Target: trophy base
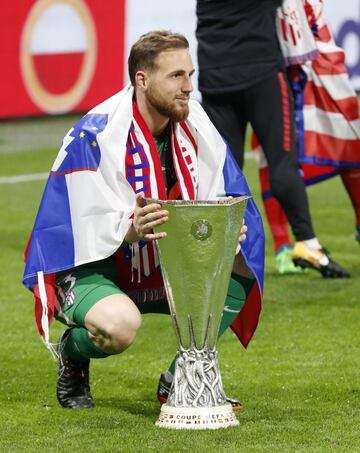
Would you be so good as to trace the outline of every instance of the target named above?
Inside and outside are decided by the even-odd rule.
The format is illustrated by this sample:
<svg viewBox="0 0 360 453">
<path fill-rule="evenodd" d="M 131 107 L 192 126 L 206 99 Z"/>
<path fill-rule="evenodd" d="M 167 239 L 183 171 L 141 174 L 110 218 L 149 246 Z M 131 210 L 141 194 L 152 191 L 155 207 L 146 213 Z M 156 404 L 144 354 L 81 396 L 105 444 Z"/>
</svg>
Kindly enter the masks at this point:
<svg viewBox="0 0 360 453">
<path fill-rule="evenodd" d="M 196 430 L 225 428 L 239 425 L 239 422 L 234 413 L 231 404 L 225 404 L 220 406 L 206 407 L 176 407 L 163 404 L 161 408 L 160 416 L 155 425 L 159 427 L 171 429 L 192 429 Z"/>
</svg>

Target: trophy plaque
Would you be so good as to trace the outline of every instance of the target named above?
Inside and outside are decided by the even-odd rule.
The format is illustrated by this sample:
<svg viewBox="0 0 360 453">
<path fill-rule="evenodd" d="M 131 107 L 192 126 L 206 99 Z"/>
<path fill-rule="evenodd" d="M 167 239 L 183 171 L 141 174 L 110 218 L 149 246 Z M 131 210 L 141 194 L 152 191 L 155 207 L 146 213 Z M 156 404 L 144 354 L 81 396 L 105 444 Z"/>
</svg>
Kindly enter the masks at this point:
<svg viewBox="0 0 360 453">
<path fill-rule="evenodd" d="M 215 429 L 238 425 L 238 421 L 231 406 L 226 400 L 219 369 L 216 343 L 235 255 L 248 197 L 226 198 L 214 201 L 148 200 L 162 204 L 169 213 L 169 220 L 158 229 L 166 232 L 167 236 L 157 242 L 163 278 L 178 345 L 174 377 L 167 401 L 162 407 L 156 426 L 173 429 Z"/>
</svg>

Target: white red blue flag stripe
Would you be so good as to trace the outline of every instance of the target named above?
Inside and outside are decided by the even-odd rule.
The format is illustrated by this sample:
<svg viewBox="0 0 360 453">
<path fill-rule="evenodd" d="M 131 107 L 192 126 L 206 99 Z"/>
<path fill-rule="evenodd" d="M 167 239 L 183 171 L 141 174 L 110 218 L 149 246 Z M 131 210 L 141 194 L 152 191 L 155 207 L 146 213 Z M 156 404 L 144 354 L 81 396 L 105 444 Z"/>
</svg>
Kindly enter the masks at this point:
<svg viewBox="0 0 360 453">
<path fill-rule="evenodd" d="M 31 289 L 37 282 L 37 271 L 52 273 L 75 266 L 75 255 L 74 238 L 71 219 L 71 212 L 68 185 L 69 180 L 66 176 L 78 172 L 97 172 L 101 156 L 99 147 L 96 140 L 96 135 L 105 128 L 107 121 L 107 116 L 90 114 L 82 118 L 69 132 L 64 139 L 62 147 L 49 175 L 44 194 L 39 208 L 28 251 L 25 272 L 26 276 L 25 285 Z M 53 253 L 44 253 L 49 249 Z"/>
</svg>

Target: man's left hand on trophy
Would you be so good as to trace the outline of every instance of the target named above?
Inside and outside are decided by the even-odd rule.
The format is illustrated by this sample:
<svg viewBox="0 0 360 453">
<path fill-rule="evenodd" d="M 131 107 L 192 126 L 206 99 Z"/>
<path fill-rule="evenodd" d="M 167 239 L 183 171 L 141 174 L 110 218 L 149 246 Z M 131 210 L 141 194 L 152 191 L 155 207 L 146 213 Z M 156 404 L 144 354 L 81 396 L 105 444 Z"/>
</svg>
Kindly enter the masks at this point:
<svg viewBox="0 0 360 453">
<path fill-rule="evenodd" d="M 246 225 L 244 224 L 243 224 L 240 231 L 239 242 L 237 246 L 236 252 L 236 256 L 240 251 L 241 247 L 240 242 L 242 242 L 246 240 L 246 233 L 248 229 Z"/>
</svg>

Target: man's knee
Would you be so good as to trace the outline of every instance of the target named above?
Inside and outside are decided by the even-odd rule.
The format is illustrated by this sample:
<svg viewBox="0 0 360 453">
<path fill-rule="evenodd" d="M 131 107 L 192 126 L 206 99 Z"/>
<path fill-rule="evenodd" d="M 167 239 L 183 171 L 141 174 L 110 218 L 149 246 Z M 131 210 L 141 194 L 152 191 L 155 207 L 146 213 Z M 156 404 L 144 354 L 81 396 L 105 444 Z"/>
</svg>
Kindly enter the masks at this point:
<svg viewBox="0 0 360 453">
<path fill-rule="evenodd" d="M 110 346 L 113 350 L 112 353 L 117 353 L 121 352 L 131 345 L 135 338 L 137 331 L 141 325 L 142 318 L 140 313 L 137 309 L 137 314 L 135 311 L 131 313 L 118 313 L 113 316 L 104 327 L 104 334 Z"/>
<path fill-rule="evenodd" d="M 114 354 L 122 352 L 130 346 L 134 339 L 142 321 L 141 314 L 136 306 L 127 296 L 117 294 L 103 299 L 93 306 L 89 311 L 85 318 L 85 324 L 89 331 L 90 336 L 94 342 L 100 349 L 109 354 Z"/>
</svg>

